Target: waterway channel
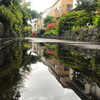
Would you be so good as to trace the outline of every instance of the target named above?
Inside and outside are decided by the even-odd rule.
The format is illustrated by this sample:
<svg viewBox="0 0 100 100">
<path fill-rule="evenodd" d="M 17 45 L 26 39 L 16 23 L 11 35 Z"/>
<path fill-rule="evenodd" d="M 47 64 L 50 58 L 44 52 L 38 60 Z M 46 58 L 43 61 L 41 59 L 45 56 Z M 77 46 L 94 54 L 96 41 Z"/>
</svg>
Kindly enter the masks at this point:
<svg viewBox="0 0 100 100">
<path fill-rule="evenodd" d="M 38 42 L 26 39 L 22 40 L 16 40 L 2 45 L 1 43 L 0 48 L 0 100 L 100 100 L 100 52 L 99 48 L 97 49 L 93 48 L 88 48 L 79 44 L 67 43 L 49 42 Z M 100 46 L 99 44 L 98 47 Z"/>
</svg>

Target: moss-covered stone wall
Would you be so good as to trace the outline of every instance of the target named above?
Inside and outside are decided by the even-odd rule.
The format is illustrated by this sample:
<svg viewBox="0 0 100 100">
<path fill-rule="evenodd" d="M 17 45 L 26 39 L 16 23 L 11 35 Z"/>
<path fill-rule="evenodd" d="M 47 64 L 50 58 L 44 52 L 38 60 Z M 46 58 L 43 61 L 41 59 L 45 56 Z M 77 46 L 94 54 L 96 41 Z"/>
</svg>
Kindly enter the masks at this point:
<svg viewBox="0 0 100 100">
<path fill-rule="evenodd" d="M 73 30 L 64 31 L 64 32 L 57 36 L 53 35 L 49 34 L 51 35 L 46 35 L 36 36 L 38 37 L 45 38 L 58 39 L 66 40 L 79 41 L 93 42 L 95 42 L 96 40 L 96 42 L 100 41 L 100 30 L 96 27 L 91 27 L 89 28 L 85 28 Z"/>
<path fill-rule="evenodd" d="M 7 28 L 6 26 L 1 23 L 0 24 L 0 44 L 5 42 L 8 41 L 15 39 L 18 37 L 18 34 L 12 30 Z"/>
</svg>

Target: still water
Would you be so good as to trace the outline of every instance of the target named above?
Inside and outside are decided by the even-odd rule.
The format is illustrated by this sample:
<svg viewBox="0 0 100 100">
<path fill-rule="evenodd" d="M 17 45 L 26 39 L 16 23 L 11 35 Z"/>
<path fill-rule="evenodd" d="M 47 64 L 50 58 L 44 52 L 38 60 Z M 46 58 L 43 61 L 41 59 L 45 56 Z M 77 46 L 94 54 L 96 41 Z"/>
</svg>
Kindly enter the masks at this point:
<svg viewBox="0 0 100 100">
<path fill-rule="evenodd" d="M 29 40 L 24 40 L 20 41 L 14 41 L 10 43 L 3 45 L 0 46 L 0 100 L 100 100 L 100 52 L 99 50 L 83 48 L 77 45 L 72 45 L 65 43 L 47 43 L 29 42 Z"/>
</svg>

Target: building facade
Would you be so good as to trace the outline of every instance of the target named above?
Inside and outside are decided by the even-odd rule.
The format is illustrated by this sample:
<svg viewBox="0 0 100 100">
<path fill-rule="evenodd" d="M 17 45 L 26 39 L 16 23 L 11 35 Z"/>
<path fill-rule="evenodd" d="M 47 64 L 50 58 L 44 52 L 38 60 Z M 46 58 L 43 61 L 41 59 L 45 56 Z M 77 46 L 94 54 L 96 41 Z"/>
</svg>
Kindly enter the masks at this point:
<svg viewBox="0 0 100 100">
<path fill-rule="evenodd" d="M 52 10 L 50 14 L 50 11 L 48 16 L 52 16 L 51 15 L 56 18 L 58 18 L 63 14 L 68 12 L 73 9 L 73 0 L 55 0 L 55 2 L 53 6 L 52 5 Z"/>
</svg>

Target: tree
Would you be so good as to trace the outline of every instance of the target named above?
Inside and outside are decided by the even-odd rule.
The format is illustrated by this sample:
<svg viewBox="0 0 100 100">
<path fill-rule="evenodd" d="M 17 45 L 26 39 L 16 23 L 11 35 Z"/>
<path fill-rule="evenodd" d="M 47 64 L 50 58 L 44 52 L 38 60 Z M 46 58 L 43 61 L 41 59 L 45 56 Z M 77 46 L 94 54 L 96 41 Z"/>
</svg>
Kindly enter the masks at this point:
<svg viewBox="0 0 100 100">
<path fill-rule="evenodd" d="M 96 8 L 97 4 L 95 3 L 99 0 L 77 0 L 77 5 L 76 3 L 77 8 L 80 8 L 82 10 L 86 10 L 87 12 L 96 11 Z"/>
<path fill-rule="evenodd" d="M 96 2 L 97 6 L 96 8 L 98 12 L 99 11 L 100 14 L 100 0 L 97 1 L 99 2 Z"/>
<path fill-rule="evenodd" d="M 49 23 L 53 23 L 57 21 L 56 20 L 53 16 L 46 16 L 48 17 L 44 18 L 44 26 L 46 27 Z"/>
<path fill-rule="evenodd" d="M 11 3 L 11 1 L 14 5 L 19 6 L 22 0 L 2 0 L 2 4 L 8 7 Z"/>
<path fill-rule="evenodd" d="M 41 17 L 40 16 L 40 15 L 36 10 L 32 10 L 31 13 L 32 19 L 37 18 Z"/>
<path fill-rule="evenodd" d="M 37 11 L 33 10 L 31 10 L 30 6 L 30 2 L 25 2 L 25 0 L 2 0 L 2 4 L 4 5 L 0 6 L 0 14 L 4 14 L 3 15 L 3 18 L 1 18 L 2 16 L 0 16 L 0 23 L 1 22 L 6 25 L 10 28 L 11 28 L 18 33 L 22 34 L 22 33 L 24 34 L 25 33 L 24 30 L 25 26 L 28 26 L 28 20 L 32 21 L 31 20 L 31 19 L 38 18 L 40 15 Z M 6 11 L 4 13 L 3 9 L 4 10 Z M 2 8 L 3 10 L 1 10 Z M 10 12 L 12 13 L 9 13 Z M 19 24 L 20 23 L 22 24 Z"/>
</svg>

